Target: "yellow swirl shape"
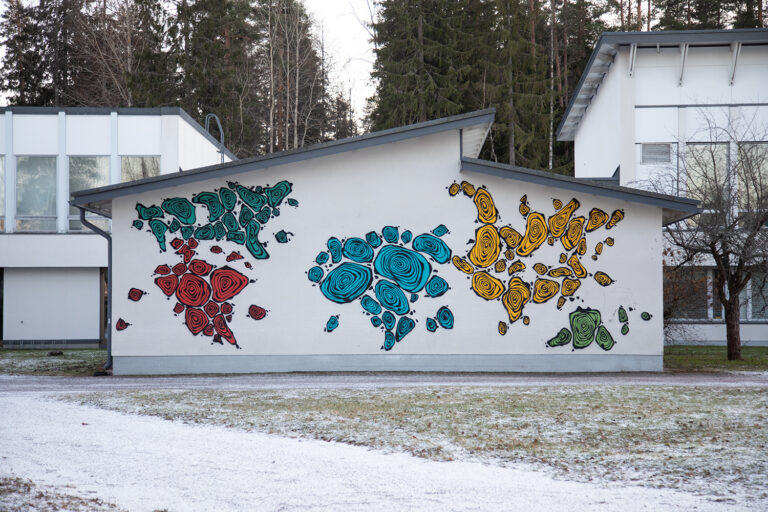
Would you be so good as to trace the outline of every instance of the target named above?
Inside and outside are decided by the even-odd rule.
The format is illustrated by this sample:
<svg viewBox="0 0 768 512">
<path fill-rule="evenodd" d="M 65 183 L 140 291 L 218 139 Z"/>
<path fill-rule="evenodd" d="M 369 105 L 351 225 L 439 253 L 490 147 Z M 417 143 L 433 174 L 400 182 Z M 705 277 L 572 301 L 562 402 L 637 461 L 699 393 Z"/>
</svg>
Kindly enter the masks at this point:
<svg viewBox="0 0 768 512">
<path fill-rule="evenodd" d="M 535 271 L 540 275 L 542 275 L 546 273 L 547 269 L 546 265 L 545 265 L 541 263 L 537 263 L 533 265 L 534 272 Z"/>
<path fill-rule="evenodd" d="M 595 281 L 602 286 L 606 286 L 610 285 L 614 282 L 612 278 L 602 271 L 599 271 L 594 274 Z"/>
<path fill-rule="evenodd" d="M 610 219 L 606 225 L 606 229 L 611 229 L 619 222 L 624 218 L 624 211 L 616 209 L 612 214 Z"/>
<path fill-rule="evenodd" d="M 566 299 L 562 296 L 558 298 L 557 307 L 557 309 L 562 309 L 566 301 Z"/>
<path fill-rule="evenodd" d="M 581 204 L 574 198 L 560 210 L 549 218 L 549 228 L 553 237 L 558 238 L 564 233 L 568 222 L 572 214 Z"/>
<path fill-rule="evenodd" d="M 550 235 L 547 239 L 547 244 L 551 246 L 551 245 L 555 245 L 554 244 L 555 239 L 551 236 Z"/>
<path fill-rule="evenodd" d="M 458 256 L 454 256 L 452 259 L 453 264 L 461 271 L 467 274 L 471 274 L 474 272 L 474 268 L 467 262 L 463 259 Z"/>
<path fill-rule="evenodd" d="M 508 268 L 508 272 L 510 275 L 516 272 L 521 272 L 519 271 L 525 270 L 526 266 L 523 262 L 518 260 L 511 264 Z"/>
<path fill-rule="evenodd" d="M 513 261 L 516 256 L 513 250 L 511 249 L 507 249 L 504 254 L 506 259 Z"/>
<path fill-rule="evenodd" d="M 472 287 L 477 295 L 486 300 L 492 300 L 498 298 L 504 291 L 504 286 L 502 282 L 486 272 L 482 271 L 474 274 L 472 278 Z"/>
<path fill-rule="evenodd" d="M 472 197 L 475 193 L 475 187 L 470 183 L 466 181 L 462 181 L 461 186 L 461 188 L 465 195 L 469 196 L 467 197 Z"/>
<path fill-rule="evenodd" d="M 529 325 L 530 323 L 530 318 L 528 316 L 524 316 L 523 319 L 523 324 L 525 325 Z"/>
<path fill-rule="evenodd" d="M 500 236 L 504 240 L 508 247 L 512 249 L 518 246 L 524 237 L 518 232 L 514 229 L 508 226 L 504 226 L 499 229 Z"/>
<path fill-rule="evenodd" d="M 561 253 L 559 259 L 559 263 L 565 263 L 567 259 L 567 257 L 565 253 Z"/>
<path fill-rule="evenodd" d="M 502 296 L 502 303 L 507 311 L 509 317 L 510 323 L 513 323 L 521 317 L 524 305 L 530 300 L 531 293 L 528 285 L 518 277 L 513 277 L 508 284 L 508 290 Z"/>
<path fill-rule="evenodd" d="M 524 203 L 521 203 L 519 207 L 519 213 L 524 217 L 529 214 L 530 210 L 530 207 Z"/>
<path fill-rule="evenodd" d="M 523 204 L 527 203 L 527 194 L 526 194 L 520 197 L 520 203 Z"/>
<path fill-rule="evenodd" d="M 478 220 L 485 224 L 491 224 L 497 222 L 497 210 L 491 195 L 486 189 L 479 188 L 474 195 L 473 201 L 477 208 L 478 212 Z"/>
<path fill-rule="evenodd" d="M 519 256 L 528 256 L 542 244 L 547 239 L 547 226 L 543 215 L 538 212 L 532 212 L 527 218 L 526 231 L 522 241 L 516 251 Z"/>
<path fill-rule="evenodd" d="M 585 220 L 586 219 L 582 216 L 572 219 L 568 224 L 564 235 L 561 239 L 562 244 L 566 251 L 569 251 L 578 245 L 582 237 L 582 230 Z"/>
<path fill-rule="evenodd" d="M 562 285 L 562 292 L 563 296 L 572 296 L 579 287 L 581 283 L 578 279 L 564 278 Z"/>
<path fill-rule="evenodd" d="M 595 252 L 598 256 L 599 255 L 602 253 L 603 248 L 603 244 L 602 242 L 598 242 L 595 247 Z"/>
<path fill-rule="evenodd" d="M 506 261 L 503 259 L 499 259 L 494 266 L 494 268 L 495 272 L 500 273 L 506 270 Z"/>
<path fill-rule="evenodd" d="M 579 255 L 585 255 L 587 251 L 587 246 L 586 239 L 582 238 L 579 242 L 577 249 L 577 251 Z"/>
<path fill-rule="evenodd" d="M 558 210 L 563 207 L 561 206 L 563 205 L 562 201 L 558 199 L 554 199 L 553 202 L 553 207 L 557 210 Z"/>
<path fill-rule="evenodd" d="M 448 190 L 450 195 L 453 196 L 457 195 L 461 188 L 457 183 L 453 183 L 449 188 Z"/>
<path fill-rule="evenodd" d="M 502 321 L 500 321 L 498 325 L 498 330 L 499 334 L 504 335 L 505 335 L 508 329 L 508 327 L 506 323 Z"/>
<path fill-rule="evenodd" d="M 603 211 L 594 207 L 589 213 L 589 218 L 586 227 L 586 232 L 591 232 L 597 229 L 602 226 L 607 222 L 609 218 L 607 214 Z"/>
<path fill-rule="evenodd" d="M 551 270 L 550 270 L 548 274 L 552 277 L 559 278 L 559 277 L 570 276 L 572 272 L 570 268 L 566 267 L 558 267 Z"/>
<path fill-rule="evenodd" d="M 573 254 L 568 260 L 568 265 L 573 269 L 574 273 L 577 277 L 582 278 L 587 276 L 587 271 L 582 265 L 577 255 Z"/>
<path fill-rule="evenodd" d="M 612 247 L 614 244 L 614 239 L 611 237 L 609 237 L 605 239 L 605 244 Z"/>
<path fill-rule="evenodd" d="M 591 255 L 592 260 L 596 261 L 598 260 L 598 256 L 593 254 L 592 257 Z"/>
<path fill-rule="evenodd" d="M 477 229 L 475 236 L 476 239 L 475 244 L 470 251 L 469 256 L 470 261 L 477 267 L 484 268 L 493 264 L 497 260 L 500 253 L 500 242 L 499 235 L 494 225 L 486 224 Z"/>
<path fill-rule="evenodd" d="M 536 279 L 534 286 L 533 302 L 538 303 L 545 303 L 559 293 L 560 287 L 559 283 L 553 280 L 545 279 Z"/>
</svg>

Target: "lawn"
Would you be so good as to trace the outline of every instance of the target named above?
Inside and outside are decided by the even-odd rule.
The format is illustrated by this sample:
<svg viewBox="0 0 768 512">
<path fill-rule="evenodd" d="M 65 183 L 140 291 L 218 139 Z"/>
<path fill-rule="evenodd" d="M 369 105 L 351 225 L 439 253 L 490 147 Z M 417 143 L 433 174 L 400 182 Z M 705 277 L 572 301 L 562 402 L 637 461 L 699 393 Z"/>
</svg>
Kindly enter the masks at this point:
<svg viewBox="0 0 768 512">
<path fill-rule="evenodd" d="M 694 372 L 703 371 L 710 372 L 733 371 L 768 371 L 768 347 L 742 347 L 742 360 L 727 361 L 725 346 L 666 346 L 664 352 L 664 368 L 668 371 L 685 371 Z"/>
<path fill-rule="evenodd" d="M 59 349 L 0 349 L 0 374 L 25 375 L 72 376 L 93 376 L 94 372 L 102 370 L 107 357 L 105 349 L 64 349 L 62 355 L 49 356 L 48 353 Z"/>
</svg>

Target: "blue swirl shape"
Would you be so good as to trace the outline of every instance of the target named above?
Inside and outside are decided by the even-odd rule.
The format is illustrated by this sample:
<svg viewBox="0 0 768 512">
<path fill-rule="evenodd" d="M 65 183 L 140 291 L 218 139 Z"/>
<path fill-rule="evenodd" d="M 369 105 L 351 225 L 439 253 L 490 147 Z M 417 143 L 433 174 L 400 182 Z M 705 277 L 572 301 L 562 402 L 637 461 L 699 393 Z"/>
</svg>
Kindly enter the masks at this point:
<svg viewBox="0 0 768 512">
<path fill-rule="evenodd" d="M 421 254 L 409 249 L 393 245 L 388 245 L 381 248 L 374 262 L 374 266 L 377 273 L 382 276 L 393 280 L 402 288 L 411 293 L 419 292 L 427 282 L 431 271 L 431 265 Z"/>
<path fill-rule="evenodd" d="M 359 297 L 370 285 L 372 281 L 372 274 L 371 270 L 364 266 L 349 262 L 345 262 L 328 273 L 320 288 L 323 294 L 330 300 L 339 304 L 348 303 Z"/>
<path fill-rule="evenodd" d="M 451 256 L 451 250 L 441 239 L 429 234 L 423 234 L 416 237 L 413 241 L 412 247 L 417 251 L 425 253 L 432 257 L 437 262 L 442 264 L 447 262 Z"/>
<path fill-rule="evenodd" d="M 373 248 L 377 247 L 381 245 L 382 241 L 378 234 L 374 231 L 372 231 L 366 234 L 366 240 Z"/>
<path fill-rule="evenodd" d="M 321 281 L 324 274 L 324 271 L 319 266 L 315 266 L 310 268 L 308 272 L 308 279 L 311 281 L 316 283 Z"/>
<path fill-rule="evenodd" d="M 382 310 L 381 305 L 368 295 L 364 295 L 361 300 L 361 305 L 364 310 L 374 315 L 378 315 Z"/>
<path fill-rule="evenodd" d="M 360 238 L 349 238 L 344 242 L 342 254 L 349 259 L 358 263 L 363 263 L 372 261 L 373 257 L 373 248 L 364 240 Z"/>
<path fill-rule="evenodd" d="M 383 308 L 393 311 L 399 315 L 406 314 L 409 310 L 409 304 L 401 289 L 393 283 L 382 279 L 376 285 L 375 290 L 375 294 L 379 302 Z"/>
<path fill-rule="evenodd" d="M 437 321 L 441 327 L 448 329 L 452 329 L 454 322 L 454 317 L 452 312 L 447 306 L 443 306 L 438 310 L 436 315 Z"/>
<path fill-rule="evenodd" d="M 407 317 L 401 317 L 398 322 L 395 332 L 395 338 L 397 342 L 401 341 L 406 335 L 412 331 L 415 326 L 415 322 L 411 318 Z"/>
<path fill-rule="evenodd" d="M 382 230 L 382 235 L 387 242 L 391 243 L 395 243 L 399 240 L 399 235 L 398 228 L 393 226 L 385 226 Z"/>
<path fill-rule="evenodd" d="M 319 252 L 315 260 L 319 265 L 325 264 L 328 261 L 329 257 L 328 253 L 324 252 Z"/>
<path fill-rule="evenodd" d="M 418 300 L 419 296 L 416 294 L 411 294 L 410 298 L 410 302 L 413 303 L 414 303 Z"/>
<path fill-rule="evenodd" d="M 339 324 L 338 317 L 337 315 L 332 315 L 328 320 L 326 326 L 326 328 L 327 332 L 331 332 L 337 328 Z"/>
<path fill-rule="evenodd" d="M 435 236 L 440 237 L 444 235 L 448 232 L 448 228 L 445 225 L 441 224 L 440 225 L 433 229 L 432 232 Z"/>
<path fill-rule="evenodd" d="M 330 251 L 333 264 L 334 263 L 338 263 L 341 259 L 342 253 L 342 248 L 341 243 L 336 237 L 330 237 L 327 242 L 327 247 Z"/>
<path fill-rule="evenodd" d="M 388 331 L 385 334 L 385 339 L 384 343 L 383 348 L 388 351 L 392 349 L 394 347 L 395 341 L 395 337 L 392 332 Z"/>
<path fill-rule="evenodd" d="M 395 316 L 390 311 L 386 311 L 382 316 L 382 318 L 385 328 L 389 330 L 393 328 L 395 325 Z"/>
<path fill-rule="evenodd" d="M 402 242 L 406 244 L 411 241 L 412 237 L 412 235 L 411 231 L 407 230 L 401 234 L 401 238 Z"/>
<path fill-rule="evenodd" d="M 446 293 L 449 287 L 447 282 L 439 276 L 435 275 L 430 279 L 426 285 L 425 290 L 428 296 L 433 297 L 438 297 Z"/>
<path fill-rule="evenodd" d="M 378 327 L 382 324 L 382 320 L 377 316 L 373 316 L 372 318 L 371 316 L 371 323 L 374 327 Z"/>
<path fill-rule="evenodd" d="M 429 332 L 434 332 L 436 331 L 438 326 L 436 321 L 432 318 L 428 318 L 426 321 L 426 327 Z"/>
</svg>

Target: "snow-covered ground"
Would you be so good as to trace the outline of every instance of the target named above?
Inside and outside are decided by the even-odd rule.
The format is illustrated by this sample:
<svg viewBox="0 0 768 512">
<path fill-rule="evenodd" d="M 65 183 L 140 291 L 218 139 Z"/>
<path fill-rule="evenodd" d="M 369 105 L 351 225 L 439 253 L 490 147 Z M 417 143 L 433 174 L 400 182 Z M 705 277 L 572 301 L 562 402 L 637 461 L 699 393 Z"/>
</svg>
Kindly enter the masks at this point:
<svg viewBox="0 0 768 512">
<path fill-rule="evenodd" d="M 99 498 L 131 511 L 166 509 L 170 511 L 217 510 L 440 510 L 543 510 L 560 511 L 609 510 L 634 511 L 679 510 L 717 511 L 748 510 L 747 504 L 713 502 L 701 497 L 673 491 L 629 486 L 603 486 L 587 483 L 557 480 L 523 466 L 512 468 L 466 462 L 435 462 L 400 454 L 387 454 L 361 447 L 230 430 L 222 427 L 188 425 L 145 416 L 129 415 L 42 398 L 41 392 L 20 391 L 22 380 L 1 379 L 0 392 L 0 476 L 19 476 L 41 485 L 65 488 L 67 493 Z M 17 390 L 9 393 L 8 382 L 16 383 Z"/>
</svg>

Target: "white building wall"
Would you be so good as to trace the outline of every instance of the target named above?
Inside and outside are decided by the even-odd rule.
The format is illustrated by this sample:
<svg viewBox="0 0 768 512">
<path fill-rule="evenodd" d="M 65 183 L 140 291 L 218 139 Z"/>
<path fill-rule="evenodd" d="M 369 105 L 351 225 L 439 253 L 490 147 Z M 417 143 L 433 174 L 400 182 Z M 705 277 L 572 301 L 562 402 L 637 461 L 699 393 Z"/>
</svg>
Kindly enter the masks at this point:
<svg viewBox="0 0 768 512">
<path fill-rule="evenodd" d="M 201 167 L 218 164 L 222 163 L 222 155 L 219 153 L 217 145 L 212 144 L 198 131 L 187 123 L 180 123 L 178 135 L 179 161 L 179 165 L 182 170 L 189 170 L 197 167 Z M 228 162 L 232 160 L 225 154 L 223 162 Z"/>
</svg>

